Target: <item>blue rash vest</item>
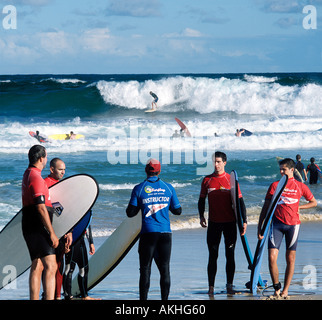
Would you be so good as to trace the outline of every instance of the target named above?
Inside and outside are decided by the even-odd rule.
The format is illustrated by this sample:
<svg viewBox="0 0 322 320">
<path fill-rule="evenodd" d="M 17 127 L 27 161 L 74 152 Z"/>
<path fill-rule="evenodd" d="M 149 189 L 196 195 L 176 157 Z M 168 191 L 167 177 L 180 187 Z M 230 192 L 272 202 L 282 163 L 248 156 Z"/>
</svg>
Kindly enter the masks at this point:
<svg viewBox="0 0 322 320">
<path fill-rule="evenodd" d="M 132 191 L 131 198 L 129 203 L 132 205 L 140 208 L 142 212 L 142 226 L 141 233 L 156 232 L 167 233 L 171 233 L 169 214 L 169 208 L 174 209 L 178 209 L 180 206 L 175 190 L 172 185 L 164 182 L 156 176 L 148 178 L 143 182 L 135 186 Z"/>
</svg>

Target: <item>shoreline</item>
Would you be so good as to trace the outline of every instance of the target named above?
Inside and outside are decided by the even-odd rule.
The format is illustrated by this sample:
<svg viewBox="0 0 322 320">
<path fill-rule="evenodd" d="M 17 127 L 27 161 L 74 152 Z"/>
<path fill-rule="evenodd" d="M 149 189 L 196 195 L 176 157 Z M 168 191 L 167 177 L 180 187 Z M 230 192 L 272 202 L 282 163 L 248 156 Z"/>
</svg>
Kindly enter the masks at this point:
<svg viewBox="0 0 322 320">
<path fill-rule="evenodd" d="M 238 301 L 243 300 L 266 300 L 269 295 L 273 294 L 273 289 L 267 289 L 264 296 L 260 293 L 252 296 L 245 287 L 245 283 L 249 281 L 250 273 L 239 236 L 238 235 L 235 253 L 236 268 L 234 282 L 235 290 L 243 292 L 229 297 L 225 292 L 225 258 L 223 237 L 220 246 L 214 296 L 208 296 L 207 274 L 208 252 L 206 241 L 206 229 L 198 228 L 197 229 L 173 230 L 171 260 L 170 264 L 171 280 L 171 286 L 169 300 L 178 300 L 182 301 L 219 300 Z M 306 222 L 301 225 L 294 276 L 289 292 L 289 300 L 322 300 L 322 254 L 320 233 L 322 222 Z M 138 243 L 136 243 L 130 251 L 115 269 L 95 287 L 88 292 L 90 296 L 104 300 L 138 300 L 139 268 Z M 28 300 L 28 282 L 29 270 L 16 280 L 16 289 L 1 289 L 0 294 L 0 300 Z M 153 262 L 151 274 L 151 281 L 148 300 L 160 300 L 159 273 Z M 251 250 L 255 252 L 256 242 L 256 225 L 249 225 L 246 233 Z M 285 262 L 285 245 L 283 242 L 277 262 L 280 270 L 280 280 L 283 285 Z M 262 278 L 267 281 L 269 287 L 271 284 L 266 251 L 263 261 L 261 271 Z M 96 249 L 105 241 L 106 237 L 93 238 Z M 74 276 L 78 273 L 75 269 Z"/>
</svg>

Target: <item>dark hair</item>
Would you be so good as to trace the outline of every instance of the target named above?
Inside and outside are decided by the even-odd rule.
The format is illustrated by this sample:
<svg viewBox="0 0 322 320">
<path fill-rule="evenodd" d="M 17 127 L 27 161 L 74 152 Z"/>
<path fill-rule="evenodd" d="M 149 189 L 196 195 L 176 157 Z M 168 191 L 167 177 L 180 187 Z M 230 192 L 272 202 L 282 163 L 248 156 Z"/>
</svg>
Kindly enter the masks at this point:
<svg viewBox="0 0 322 320">
<path fill-rule="evenodd" d="M 54 167 L 55 168 L 56 167 L 56 163 L 59 161 L 63 161 L 61 159 L 56 157 L 57 158 L 53 158 L 50 162 L 50 167 Z"/>
<path fill-rule="evenodd" d="M 46 156 L 46 148 L 41 145 L 33 145 L 35 146 L 31 147 L 28 153 L 29 164 L 32 165 L 36 163 L 40 158 L 45 158 Z"/>
<path fill-rule="evenodd" d="M 296 159 L 298 162 L 301 158 L 301 155 L 299 154 L 296 155 Z"/>
<path fill-rule="evenodd" d="M 158 176 L 160 172 L 153 172 L 146 170 L 145 169 L 146 174 L 150 177 L 154 176 Z"/>
<path fill-rule="evenodd" d="M 313 157 L 311 157 L 310 160 L 311 163 L 314 163 L 315 162 L 315 158 Z"/>
<path fill-rule="evenodd" d="M 289 169 L 294 168 L 295 168 L 295 163 L 293 159 L 289 158 L 284 158 L 286 159 L 283 159 L 279 161 L 279 165 L 286 165 Z"/>
<path fill-rule="evenodd" d="M 227 161 L 227 157 L 225 153 L 220 151 L 217 151 L 213 154 L 212 159 L 214 162 L 215 160 L 215 158 L 221 158 L 223 162 L 226 162 Z"/>
</svg>

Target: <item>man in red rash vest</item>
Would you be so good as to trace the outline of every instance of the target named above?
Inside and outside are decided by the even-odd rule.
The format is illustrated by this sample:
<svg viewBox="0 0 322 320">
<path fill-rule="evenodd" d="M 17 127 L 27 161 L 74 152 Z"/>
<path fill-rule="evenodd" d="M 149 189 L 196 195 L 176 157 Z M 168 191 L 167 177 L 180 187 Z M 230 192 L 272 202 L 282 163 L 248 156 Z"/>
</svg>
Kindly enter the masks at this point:
<svg viewBox="0 0 322 320">
<path fill-rule="evenodd" d="M 65 253 L 69 252 L 69 248 L 72 243 L 72 233 L 68 233 L 60 242 L 59 246 L 56 250 L 57 270 L 56 277 L 56 284 L 55 299 L 60 301 L 61 297 L 61 292 L 63 277 L 63 266 L 64 268 L 63 258 Z M 53 158 L 50 162 L 50 174 L 44 179 L 48 187 L 48 188 L 60 181 L 64 176 L 66 168 L 65 163 L 61 159 L 57 158 Z"/>
<path fill-rule="evenodd" d="M 227 294 L 234 294 L 233 286 L 233 282 L 235 270 L 235 264 L 234 253 L 237 236 L 236 220 L 232 205 L 232 201 L 230 191 L 230 174 L 225 172 L 225 166 L 227 161 L 227 157 L 225 153 L 218 151 L 213 155 L 213 161 L 215 170 L 213 174 L 205 177 L 202 182 L 200 195 L 198 203 L 198 208 L 200 219 L 200 223 L 202 227 L 207 228 L 207 223 L 204 216 L 205 208 L 205 203 L 206 197 L 208 197 L 209 209 L 209 213 L 207 235 L 207 243 L 209 252 L 208 271 L 208 281 L 209 289 L 208 294 L 213 296 L 215 278 L 217 270 L 217 262 L 220 242 L 222 233 L 223 233 L 225 241 L 226 262 L 227 290 Z M 245 205 L 240 190 L 238 190 L 244 222 L 242 236 L 246 231 L 247 225 Z"/>
<path fill-rule="evenodd" d="M 29 161 L 29 166 L 23 175 L 22 186 L 22 202 L 23 206 L 22 213 L 22 227 L 23 235 L 27 245 L 32 262 L 30 272 L 29 282 L 30 296 L 30 300 L 38 300 L 39 296 L 41 281 L 43 281 L 44 294 L 44 298 L 48 300 L 54 299 L 55 285 L 55 276 L 57 268 L 55 252 L 55 248 L 58 246 L 59 240 L 56 235 L 52 226 L 52 215 L 54 211 L 50 199 L 48 187 L 41 176 L 41 171 L 45 168 L 47 161 L 47 153 L 45 148 L 40 145 L 35 145 L 30 148 L 28 155 Z"/>
<path fill-rule="evenodd" d="M 274 296 L 278 297 L 287 298 L 289 286 L 290 286 L 294 271 L 297 245 L 300 226 L 299 210 L 312 208 L 317 206 L 317 202 L 314 197 L 308 186 L 301 182 L 295 180 L 294 176 L 295 162 L 289 158 L 285 158 L 279 162 L 281 176 L 288 175 L 288 181 L 282 194 L 278 202 L 272 219 L 270 233 L 268 242 L 269 256 L 269 267 L 274 289 L 275 291 Z M 286 244 L 286 265 L 284 286 L 281 293 L 281 284 L 279 281 L 279 273 L 277 263 L 278 253 L 284 235 Z M 270 203 L 272 197 L 279 182 L 277 181 L 271 184 L 267 192 L 264 204 L 259 218 L 258 227 L 258 239 L 264 239 L 260 233 L 262 224 L 266 216 Z M 304 204 L 300 205 L 300 197 L 304 197 L 308 202 Z"/>
</svg>

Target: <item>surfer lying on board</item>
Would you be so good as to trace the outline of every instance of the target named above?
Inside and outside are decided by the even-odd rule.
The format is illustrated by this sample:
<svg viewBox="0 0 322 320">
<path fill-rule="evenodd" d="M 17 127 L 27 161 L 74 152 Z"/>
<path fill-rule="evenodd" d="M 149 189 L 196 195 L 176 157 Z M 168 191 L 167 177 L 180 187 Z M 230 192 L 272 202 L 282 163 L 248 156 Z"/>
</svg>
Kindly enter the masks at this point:
<svg viewBox="0 0 322 320">
<path fill-rule="evenodd" d="M 154 99 L 152 103 L 152 110 L 156 109 L 157 108 L 157 104 L 156 104 L 158 101 L 158 96 L 154 93 L 151 91 L 150 90 L 150 94 Z M 155 108 L 153 107 L 154 105 L 155 107 Z"/>
<path fill-rule="evenodd" d="M 272 220 L 268 244 L 269 254 L 269 268 L 275 292 L 273 296 L 285 298 L 288 296 L 288 292 L 294 272 L 298 235 L 300 226 L 299 209 L 308 209 L 317 206 L 317 202 L 307 185 L 294 179 L 294 175 L 295 162 L 289 158 L 285 158 L 279 162 L 280 174 L 288 176 L 288 181 L 275 210 Z M 281 293 L 281 284 L 279 281 L 279 273 L 277 263 L 278 254 L 283 237 L 285 235 L 286 245 L 286 264 L 284 288 Z M 265 218 L 270 202 L 279 181 L 276 181 L 271 184 L 267 192 L 264 204 L 259 218 L 258 229 L 258 240 L 264 239 L 260 233 L 262 224 Z M 309 202 L 301 206 L 299 202 L 302 196 Z"/>
<path fill-rule="evenodd" d="M 68 139 L 72 140 L 76 138 L 76 134 L 73 133 L 73 131 L 70 131 L 70 134 L 68 135 Z"/>
<path fill-rule="evenodd" d="M 225 166 L 227 162 L 227 157 L 225 153 L 218 151 L 213 155 L 214 173 L 204 178 L 202 182 L 200 195 L 198 203 L 198 208 L 201 227 L 207 228 L 207 223 L 204 215 L 206 198 L 208 195 L 209 211 L 207 238 L 207 243 L 209 252 L 208 271 L 208 280 L 209 288 L 208 295 L 214 295 L 214 286 L 217 269 L 217 262 L 222 232 L 223 233 L 225 241 L 227 289 L 227 294 L 233 294 L 237 293 L 233 289 L 233 282 L 235 271 L 235 260 L 234 255 L 237 238 L 236 218 L 232 206 L 230 179 L 230 174 L 225 172 Z M 246 233 L 247 224 L 246 209 L 240 190 L 238 190 L 244 222 L 242 236 Z"/>
<path fill-rule="evenodd" d="M 39 135 L 39 131 L 36 131 L 36 133 L 34 137 L 35 138 L 40 142 L 46 142 L 46 138 L 44 138 L 44 137 Z"/>
<path fill-rule="evenodd" d="M 241 137 L 242 135 L 245 131 L 245 129 L 237 129 L 235 134 L 237 137 Z"/>
</svg>

